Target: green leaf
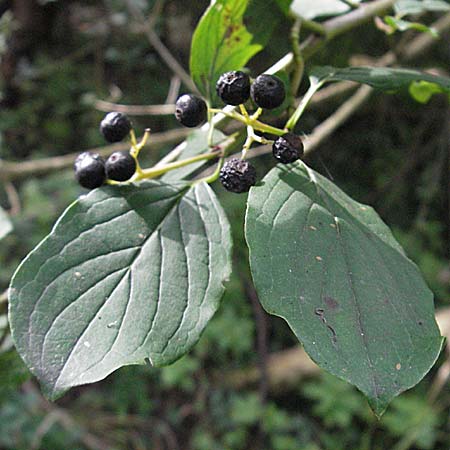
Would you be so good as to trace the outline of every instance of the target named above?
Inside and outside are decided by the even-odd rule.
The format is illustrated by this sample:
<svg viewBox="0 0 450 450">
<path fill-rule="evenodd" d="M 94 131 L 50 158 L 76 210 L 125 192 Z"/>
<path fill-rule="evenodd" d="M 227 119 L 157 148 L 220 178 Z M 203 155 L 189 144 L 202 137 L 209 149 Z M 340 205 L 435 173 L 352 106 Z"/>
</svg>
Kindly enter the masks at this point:
<svg viewBox="0 0 450 450">
<path fill-rule="evenodd" d="M 246 237 L 249 248 L 252 274 L 260 299 L 267 312 L 284 318 L 313 360 L 326 370 L 358 387 L 367 397 L 372 408 L 377 415 L 381 415 L 393 397 L 418 383 L 429 370 L 438 356 L 443 342 L 434 318 L 433 297 L 423 280 L 416 266 L 407 258 L 387 227 L 372 208 L 356 202 L 328 180 L 302 164 L 294 166 L 276 167 L 266 176 L 261 184 L 251 189 L 248 200 L 246 220 Z"/>
<path fill-rule="evenodd" d="M 383 20 L 387 24 L 390 30 L 387 34 L 392 34 L 396 31 L 401 31 L 401 32 L 409 30 L 415 30 L 421 32 L 426 32 L 432 35 L 433 37 L 438 38 L 439 36 L 435 29 L 424 24 L 416 22 L 411 22 L 404 20 L 391 16 L 385 16 Z"/>
<path fill-rule="evenodd" d="M 412 97 L 417 101 L 421 103 L 426 103 L 429 101 L 433 94 L 438 93 L 443 93 L 444 91 L 439 85 L 425 81 L 419 81 L 417 82 L 413 82 L 409 87 L 409 92 Z"/>
<path fill-rule="evenodd" d="M 203 127 L 195 130 L 175 149 L 180 152 L 177 160 L 189 158 L 209 151 L 208 138 L 209 130 Z M 206 163 L 204 161 L 200 161 L 168 172 L 161 178 L 166 182 L 172 182 L 181 180 L 186 178 Z M 213 144 L 217 144 L 225 139 L 226 137 L 223 133 L 215 129 L 213 135 Z"/>
<path fill-rule="evenodd" d="M 30 369 L 39 379 L 47 395 L 54 399 L 72 386 L 98 381 L 123 365 L 144 363 L 147 358 L 154 367 L 170 364 L 187 352 L 197 341 L 205 326 L 217 309 L 224 289 L 223 284 L 230 274 L 231 242 L 228 220 L 208 184 L 201 183 L 191 187 L 147 181 L 139 185 L 113 186 L 95 190 L 71 205 L 61 217 L 50 234 L 20 265 L 13 278 L 10 289 L 10 325 L 16 347 Z"/>
<path fill-rule="evenodd" d="M 411 14 L 420 14 L 429 11 L 450 11 L 450 5 L 448 2 L 441 0 L 399 0 L 395 2 L 394 9 L 397 16 L 403 16 Z"/>
<path fill-rule="evenodd" d="M 400 69 L 381 67 L 359 67 L 337 68 L 326 66 L 322 67 L 316 67 L 312 69 L 311 75 L 325 82 L 334 81 L 342 81 L 347 80 L 370 85 L 376 89 L 391 91 L 395 91 L 402 88 L 406 88 L 412 83 L 416 81 L 426 81 L 441 86 L 446 92 L 450 92 L 450 78 L 408 69 Z"/>
<path fill-rule="evenodd" d="M 248 60 L 262 49 L 261 45 L 252 43 L 252 36 L 247 30 L 243 22 L 243 18 L 248 4 L 248 0 L 216 0 L 207 10 L 201 19 L 194 33 L 191 46 L 190 67 L 191 76 L 201 93 L 213 103 L 216 98 L 215 85 L 220 75 L 227 71 L 240 69 L 246 64 Z"/>
<path fill-rule="evenodd" d="M 294 14 L 309 20 L 320 17 L 340 15 L 350 10 L 350 6 L 346 2 L 338 0 L 294 0 L 291 5 L 291 10 Z"/>
<path fill-rule="evenodd" d="M 0 207 L 0 239 L 1 239 L 6 236 L 6 235 L 12 231 L 12 224 L 7 213 Z"/>
</svg>

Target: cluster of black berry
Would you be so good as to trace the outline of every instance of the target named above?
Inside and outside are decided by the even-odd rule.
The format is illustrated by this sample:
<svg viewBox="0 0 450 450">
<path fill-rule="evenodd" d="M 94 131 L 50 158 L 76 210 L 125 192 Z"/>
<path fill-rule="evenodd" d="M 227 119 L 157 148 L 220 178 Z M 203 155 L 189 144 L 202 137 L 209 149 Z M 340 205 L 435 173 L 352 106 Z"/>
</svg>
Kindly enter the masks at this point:
<svg viewBox="0 0 450 450">
<path fill-rule="evenodd" d="M 216 91 L 221 100 L 226 104 L 236 106 L 245 104 L 251 98 L 258 107 L 264 109 L 273 109 L 279 107 L 285 99 L 285 88 L 281 79 L 273 75 L 261 74 L 252 83 L 248 74 L 241 71 L 230 71 L 221 75 L 216 84 Z M 247 192 L 256 182 L 256 171 L 251 163 L 243 159 L 233 158 L 225 163 L 220 172 L 220 181 L 227 190 L 237 193 Z M 184 94 L 176 102 L 175 118 L 183 125 L 189 127 L 196 127 L 207 121 L 208 109 L 206 102 L 201 98 L 193 94 Z M 292 163 L 303 156 L 303 143 L 299 136 L 288 132 L 276 139 L 273 143 L 273 156 L 280 162 L 285 164 Z"/>
<path fill-rule="evenodd" d="M 227 161 L 220 170 L 219 178 L 222 184 L 227 190 L 237 193 L 247 192 L 256 182 L 256 171 L 252 164 L 244 159 L 247 151 L 255 140 L 261 143 L 273 142 L 255 134 L 254 130 L 282 132 L 278 129 L 271 128 L 257 120 L 263 109 L 273 109 L 279 107 L 285 99 L 285 88 L 281 79 L 273 75 L 265 74 L 260 75 L 252 82 L 247 74 L 241 71 L 230 71 L 221 75 L 216 84 L 216 91 L 221 100 L 226 104 L 240 107 L 241 114 L 235 113 L 232 117 L 245 123 L 249 129 L 246 143 L 244 145 L 242 158 L 233 158 Z M 142 145 L 132 151 L 119 151 L 112 154 L 106 161 L 98 154 L 90 152 L 81 153 L 77 158 L 74 165 L 76 178 L 81 186 L 91 189 L 101 186 L 107 180 L 122 182 L 130 179 L 139 168 L 136 159 Z M 209 110 L 205 100 L 193 94 L 184 94 L 176 101 L 175 117 L 183 126 L 196 127 L 207 121 L 209 113 L 219 111 Z M 132 145 L 136 145 L 131 123 L 127 116 L 118 112 L 111 112 L 105 116 L 100 125 L 100 131 L 108 142 L 112 143 L 122 141 L 131 131 Z M 281 163 L 290 164 L 303 156 L 303 144 L 300 137 L 287 131 L 274 141 L 272 146 L 273 156 Z M 259 108 L 251 117 L 247 112 L 244 105 L 250 98 Z"/>
<path fill-rule="evenodd" d="M 106 161 L 98 153 L 88 152 L 81 153 L 77 158 L 74 165 L 75 177 L 81 186 L 88 189 L 92 189 L 102 186 L 107 179 L 121 182 L 129 180 L 134 174 L 136 169 L 136 159 L 127 151 L 118 151 L 111 154 Z M 106 140 L 111 143 L 120 142 L 129 134 L 132 128 L 131 122 L 127 116 L 118 112 L 112 112 L 107 114 L 100 124 L 100 131 Z"/>
</svg>

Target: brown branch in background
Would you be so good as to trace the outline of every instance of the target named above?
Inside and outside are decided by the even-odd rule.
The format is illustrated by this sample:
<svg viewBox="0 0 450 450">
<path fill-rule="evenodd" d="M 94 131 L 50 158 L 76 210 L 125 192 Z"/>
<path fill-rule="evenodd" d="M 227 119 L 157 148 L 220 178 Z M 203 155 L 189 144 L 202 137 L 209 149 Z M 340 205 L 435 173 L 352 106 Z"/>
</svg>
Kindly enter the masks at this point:
<svg viewBox="0 0 450 450">
<path fill-rule="evenodd" d="M 0 160 L 0 179 L 5 181 L 24 178 L 31 176 L 36 176 L 53 172 L 57 170 L 68 168 L 72 166 L 79 152 L 56 157 L 45 158 L 21 162 L 10 162 Z M 181 128 L 159 133 L 152 134 L 148 146 L 155 147 L 165 144 L 176 142 L 184 138 L 189 134 L 190 129 Z M 128 142 L 125 142 L 84 150 L 98 153 L 104 157 L 115 151 L 127 150 L 130 146 Z"/>
<path fill-rule="evenodd" d="M 19 195 L 15 187 L 12 182 L 9 181 L 5 182 L 4 187 L 8 199 L 9 205 L 10 207 L 8 212 L 10 216 L 14 216 L 18 215 L 21 211 L 21 203 Z"/>
<path fill-rule="evenodd" d="M 139 116 L 144 115 L 148 116 L 153 115 L 170 115 L 174 114 L 175 110 L 175 104 L 151 105 L 129 105 L 119 104 L 103 100 L 97 99 L 94 104 L 94 106 L 97 110 L 105 112 L 115 111 L 131 115 L 132 116 Z"/>
<path fill-rule="evenodd" d="M 167 66 L 171 69 L 174 74 L 176 74 L 191 91 L 198 94 L 198 90 L 189 75 L 181 65 L 170 52 L 166 46 L 162 42 L 151 24 L 151 23 L 145 21 L 145 19 L 142 15 L 141 11 L 136 6 L 133 0 L 125 0 L 126 5 L 128 10 L 135 20 L 141 25 L 143 33 L 146 35 L 150 43 L 155 50 Z"/>
<path fill-rule="evenodd" d="M 170 87 L 169 88 L 166 99 L 165 104 L 175 104 L 176 101 L 179 95 L 181 84 L 181 80 L 178 76 L 174 75 L 171 79 Z M 172 107 L 175 109 L 175 106 Z"/>
</svg>

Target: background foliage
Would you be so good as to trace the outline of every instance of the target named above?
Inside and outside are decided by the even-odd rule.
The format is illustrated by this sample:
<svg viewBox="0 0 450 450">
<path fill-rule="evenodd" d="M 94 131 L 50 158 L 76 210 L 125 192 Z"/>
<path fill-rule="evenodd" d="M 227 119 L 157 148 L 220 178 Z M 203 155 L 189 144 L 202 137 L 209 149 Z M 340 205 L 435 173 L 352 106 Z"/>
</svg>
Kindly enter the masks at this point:
<svg viewBox="0 0 450 450">
<path fill-rule="evenodd" d="M 6 337 L 0 338 L 0 447 L 10 449 L 232 449 L 255 448 L 292 449 L 389 448 L 448 449 L 450 440 L 449 410 L 450 392 L 445 387 L 438 399 L 431 402 L 439 368 L 445 363 L 445 354 L 438 365 L 417 387 L 394 401 L 380 423 L 373 417 L 363 397 L 350 386 L 318 371 L 306 377 L 302 371 L 294 372 L 294 381 L 274 385 L 265 373 L 271 355 L 297 344 L 284 321 L 265 315 L 257 305 L 250 281 L 242 226 L 246 198 L 225 193 L 219 186 L 214 186 L 232 224 L 234 241 L 234 268 L 221 308 L 192 352 L 168 368 L 124 367 L 101 384 L 75 389 L 53 405 L 44 400 Z M 18 1 L 2 3 L 1 36 L 2 107 L 0 111 L 1 159 L 21 161 L 75 152 L 104 144 L 97 130 L 102 114 L 95 99 L 106 99 L 125 104 L 164 104 L 172 76 L 121 1 Z M 404 94 L 377 94 L 311 156 L 307 162 L 359 201 L 373 205 L 383 219 L 393 227 L 397 239 L 420 268 L 435 295 L 436 308 L 450 306 L 448 151 L 450 115 L 447 98 L 435 96 L 424 106 Z M 1 205 L 9 211 L 15 229 L 0 242 L 0 283 L 4 290 L 20 260 L 49 232 L 57 216 L 80 192 L 70 169 L 14 180 L 13 187 L 20 201 L 16 203 L 7 182 L 1 192 Z M 165 1 L 131 2 L 155 16 L 154 29 L 184 67 L 189 65 L 190 37 L 208 2 Z M 337 38 L 318 53 L 310 63 L 343 66 L 364 57 L 377 58 L 405 39 L 403 34 L 386 35 L 367 25 Z M 245 16 L 244 21 L 264 48 L 249 64 L 254 75 L 288 52 L 290 23 L 274 7 L 272 15 L 262 16 L 260 22 Z M 338 98 L 311 108 L 301 121 L 306 134 L 329 115 L 345 97 Z M 449 47 L 437 44 L 417 61 L 417 66 L 448 70 Z M 132 117 L 138 132 L 150 125 L 154 133 L 177 127 L 172 115 Z M 173 143 L 152 147 L 144 152 L 150 163 L 173 149 Z M 270 157 L 258 158 L 258 174 L 263 174 L 274 165 Z M 429 12 L 420 18 L 426 24 L 439 17 L 438 12 Z M 261 11 L 260 3 L 252 0 L 249 11 Z M 261 23 L 269 23 L 272 33 L 270 40 Z M 3 314 L 0 318 L 0 331 L 7 327 Z M 263 377 L 251 375 L 262 370 Z"/>
</svg>

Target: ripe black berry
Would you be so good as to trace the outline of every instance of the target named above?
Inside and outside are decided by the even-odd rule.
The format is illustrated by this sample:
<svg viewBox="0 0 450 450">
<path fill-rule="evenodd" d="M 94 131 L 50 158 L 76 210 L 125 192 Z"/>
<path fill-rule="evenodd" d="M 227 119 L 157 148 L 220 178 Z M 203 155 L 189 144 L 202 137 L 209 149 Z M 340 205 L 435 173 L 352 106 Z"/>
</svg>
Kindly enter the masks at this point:
<svg viewBox="0 0 450 450">
<path fill-rule="evenodd" d="M 272 152 L 274 157 L 279 161 L 284 164 L 288 164 L 293 162 L 297 160 L 302 157 L 304 152 L 304 148 L 303 143 L 300 137 L 292 133 L 287 133 L 282 136 L 279 136 L 274 142 L 272 148 Z"/>
<path fill-rule="evenodd" d="M 237 193 L 241 193 L 249 191 L 250 187 L 256 184 L 256 169 L 248 161 L 234 158 L 225 163 L 220 172 L 220 181 L 225 188 L 229 191 Z"/>
<path fill-rule="evenodd" d="M 281 79 L 273 75 L 263 74 L 257 77 L 251 86 L 251 96 L 253 100 L 259 107 L 267 109 L 273 109 L 281 105 L 285 98 L 285 88 Z"/>
<path fill-rule="evenodd" d="M 224 103 L 235 106 L 244 103 L 249 99 L 250 93 L 250 79 L 248 75 L 241 71 L 230 71 L 221 75 L 216 84 L 216 89 L 217 93 Z"/>
<path fill-rule="evenodd" d="M 93 189 L 101 186 L 104 182 L 106 178 L 105 169 L 105 163 L 102 157 L 98 154 L 90 152 L 84 152 L 77 156 L 74 164 L 75 176 L 76 179 L 81 186 L 88 189 Z"/>
<path fill-rule="evenodd" d="M 207 106 L 205 101 L 199 97 L 192 94 L 185 94 L 178 98 L 176 103 L 175 116 L 178 121 L 183 125 L 187 127 L 194 127 L 198 126 L 206 121 L 207 117 Z"/>
<path fill-rule="evenodd" d="M 136 163 L 135 159 L 131 156 L 129 152 L 125 151 L 117 151 L 110 155 L 105 164 L 106 174 L 107 178 L 112 180 L 119 181 L 126 181 L 130 179 L 134 174 L 136 169 Z"/>
<path fill-rule="evenodd" d="M 112 143 L 121 141 L 127 136 L 130 131 L 132 127 L 129 118 L 125 115 L 119 112 L 109 112 L 104 118 L 101 122 L 100 127 L 100 131 L 104 137 L 107 141 Z"/>
</svg>

